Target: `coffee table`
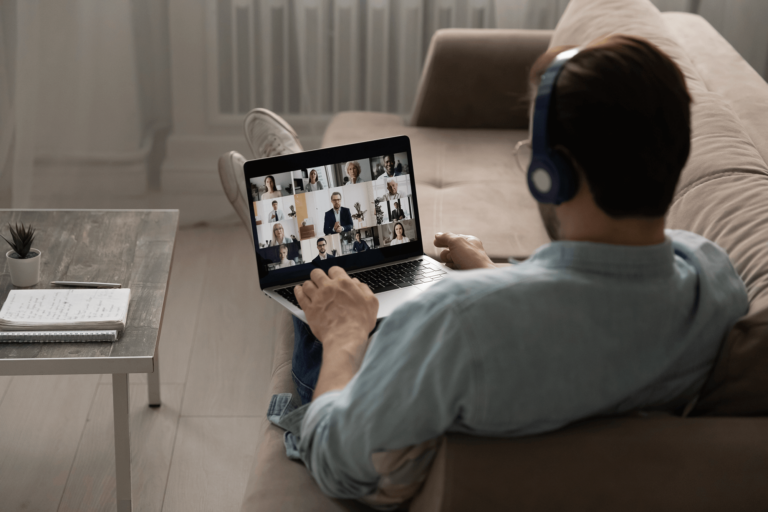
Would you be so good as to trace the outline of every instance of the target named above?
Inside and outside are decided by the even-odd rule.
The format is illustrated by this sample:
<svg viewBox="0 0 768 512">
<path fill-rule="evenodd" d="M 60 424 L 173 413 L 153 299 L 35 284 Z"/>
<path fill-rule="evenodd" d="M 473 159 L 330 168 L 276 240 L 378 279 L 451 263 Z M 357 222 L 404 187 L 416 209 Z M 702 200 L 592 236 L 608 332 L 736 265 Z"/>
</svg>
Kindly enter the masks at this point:
<svg viewBox="0 0 768 512">
<path fill-rule="evenodd" d="M 122 512 L 132 511 L 129 430 L 129 398 L 128 373 L 146 373 L 148 380 L 149 407 L 157 407 L 161 405 L 159 373 L 158 344 L 179 216 L 178 210 L 0 210 L 0 228 L 7 234 L 7 223 L 30 223 L 38 229 L 33 247 L 42 251 L 41 280 L 34 288 L 55 288 L 49 282 L 56 280 L 121 283 L 123 287 L 131 289 L 131 299 L 126 328 L 116 343 L 0 343 L 0 375 L 112 374 L 115 438 L 117 511 Z M 12 288 L 7 264 L 3 258 L 0 279 L 0 301 L 4 302 Z"/>
</svg>

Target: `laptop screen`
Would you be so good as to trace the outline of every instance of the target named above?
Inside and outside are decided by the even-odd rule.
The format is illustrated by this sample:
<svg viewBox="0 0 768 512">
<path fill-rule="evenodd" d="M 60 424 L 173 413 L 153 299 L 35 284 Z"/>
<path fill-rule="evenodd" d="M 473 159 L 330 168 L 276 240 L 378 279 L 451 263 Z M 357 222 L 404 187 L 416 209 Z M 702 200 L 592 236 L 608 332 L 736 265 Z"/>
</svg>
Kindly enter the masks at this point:
<svg viewBox="0 0 768 512">
<path fill-rule="evenodd" d="M 249 162 L 246 166 L 246 178 L 250 198 L 255 247 L 261 283 L 263 288 L 307 279 L 312 269 L 337 265 L 349 270 L 394 261 L 423 253 L 418 218 L 410 148 L 406 136 Z"/>
</svg>

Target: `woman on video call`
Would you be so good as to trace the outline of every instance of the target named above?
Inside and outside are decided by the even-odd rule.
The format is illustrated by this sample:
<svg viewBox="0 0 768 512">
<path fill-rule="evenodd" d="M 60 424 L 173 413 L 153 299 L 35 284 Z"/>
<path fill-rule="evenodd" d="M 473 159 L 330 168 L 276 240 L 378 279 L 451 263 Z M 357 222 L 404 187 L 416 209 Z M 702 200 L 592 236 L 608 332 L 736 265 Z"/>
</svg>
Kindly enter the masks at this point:
<svg viewBox="0 0 768 512">
<path fill-rule="evenodd" d="M 273 227 L 273 246 L 284 244 L 291 243 L 294 241 L 290 238 L 285 236 L 283 227 L 281 223 L 275 223 Z"/>
<path fill-rule="evenodd" d="M 267 192 L 262 195 L 262 199 L 269 199 L 278 198 L 282 196 L 281 192 L 277 190 L 274 178 L 270 175 L 265 177 L 265 187 L 267 188 Z"/>
<path fill-rule="evenodd" d="M 352 185 L 360 183 L 364 181 L 361 177 L 361 167 L 358 161 L 348 161 L 345 167 L 346 173 L 350 180 L 345 185 Z"/>
<path fill-rule="evenodd" d="M 394 229 L 396 237 L 390 242 L 390 246 L 397 245 L 410 242 L 408 238 L 404 236 L 404 228 L 401 222 L 397 222 Z"/>
<path fill-rule="evenodd" d="M 279 250 L 280 261 L 276 268 L 286 268 L 291 266 L 295 266 L 295 262 L 288 259 L 288 247 L 285 245 L 280 245 Z"/>
<path fill-rule="evenodd" d="M 316 170 L 312 169 L 309 174 L 309 182 L 307 185 L 307 192 L 317 191 L 319 190 L 323 190 L 323 186 L 321 182 L 319 182 L 318 178 L 318 174 Z"/>
</svg>

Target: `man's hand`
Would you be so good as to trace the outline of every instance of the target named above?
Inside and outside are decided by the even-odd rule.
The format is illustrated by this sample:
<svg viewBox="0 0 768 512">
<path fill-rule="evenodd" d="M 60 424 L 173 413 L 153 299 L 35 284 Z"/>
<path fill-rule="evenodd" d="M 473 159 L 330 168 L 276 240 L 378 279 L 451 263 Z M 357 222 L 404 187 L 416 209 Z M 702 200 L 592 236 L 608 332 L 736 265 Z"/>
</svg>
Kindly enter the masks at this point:
<svg viewBox="0 0 768 512">
<path fill-rule="evenodd" d="M 357 279 L 351 279 L 343 268 L 335 266 L 330 268 L 327 275 L 320 269 L 313 270 L 310 276 L 310 280 L 295 288 L 295 295 L 306 316 L 312 331 L 316 338 L 324 344 L 324 349 L 330 349 L 342 339 L 357 337 L 367 340 L 369 333 L 374 329 L 378 310 L 378 300 L 368 286 Z"/>
<path fill-rule="evenodd" d="M 338 233 L 342 232 L 343 229 L 338 221 L 336 222 L 335 223 L 333 229 L 334 232 Z"/>
<path fill-rule="evenodd" d="M 447 249 L 441 252 L 440 259 L 450 268 L 455 269 L 466 270 L 484 268 L 496 268 L 486 253 L 480 240 L 474 236 L 449 233 L 437 233 L 435 236 L 434 246 Z"/>
<path fill-rule="evenodd" d="M 366 351 L 369 333 L 374 329 L 379 305 L 378 300 L 368 286 L 357 279 L 351 279 L 343 268 L 335 266 L 330 268 L 327 275 L 320 269 L 313 270 L 308 281 L 294 289 L 295 296 L 306 316 L 311 329 L 316 338 L 323 343 L 323 361 L 314 396 L 319 396 L 328 391 L 343 388 L 359 369 Z"/>
</svg>

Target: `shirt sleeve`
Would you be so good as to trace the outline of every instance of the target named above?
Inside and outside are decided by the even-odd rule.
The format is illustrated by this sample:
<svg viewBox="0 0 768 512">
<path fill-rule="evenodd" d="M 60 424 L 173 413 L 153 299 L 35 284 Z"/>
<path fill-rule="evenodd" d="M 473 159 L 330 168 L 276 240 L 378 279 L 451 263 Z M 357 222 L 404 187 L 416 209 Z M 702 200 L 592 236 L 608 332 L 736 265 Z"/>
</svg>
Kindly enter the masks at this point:
<svg viewBox="0 0 768 512">
<path fill-rule="evenodd" d="M 421 301 L 406 303 L 383 323 L 372 339 L 360 370 L 343 390 L 326 393 L 312 402 L 302 423 L 299 451 L 303 460 L 325 494 L 340 498 L 361 498 L 375 491 L 380 476 L 374 468 L 371 457 L 373 453 L 409 447 L 438 437 L 462 417 L 467 408 L 476 407 L 482 402 L 472 398 L 476 390 L 470 341 L 462 327 L 459 308 Z"/>
</svg>

